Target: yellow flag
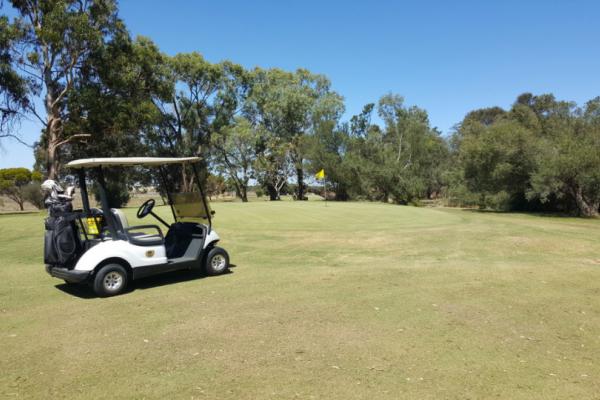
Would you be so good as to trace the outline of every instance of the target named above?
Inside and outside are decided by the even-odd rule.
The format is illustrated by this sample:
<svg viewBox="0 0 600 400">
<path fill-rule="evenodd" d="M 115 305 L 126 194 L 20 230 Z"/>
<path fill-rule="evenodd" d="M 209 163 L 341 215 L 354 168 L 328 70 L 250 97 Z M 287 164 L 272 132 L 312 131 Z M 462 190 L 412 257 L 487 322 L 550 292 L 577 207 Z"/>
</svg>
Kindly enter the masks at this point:
<svg viewBox="0 0 600 400">
<path fill-rule="evenodd" d="M 324 169 L 322 169 L 314 175 L 317 180 L 323 180 L 325 178 L 325 174 Z"/>
</svg>

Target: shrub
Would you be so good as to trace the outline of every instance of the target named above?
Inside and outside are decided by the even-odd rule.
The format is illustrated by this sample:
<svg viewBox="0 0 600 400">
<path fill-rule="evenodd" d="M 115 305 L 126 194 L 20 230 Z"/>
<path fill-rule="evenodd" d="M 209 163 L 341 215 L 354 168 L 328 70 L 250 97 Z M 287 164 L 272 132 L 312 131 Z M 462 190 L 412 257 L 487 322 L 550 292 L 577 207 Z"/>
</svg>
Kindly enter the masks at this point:
<svg viewBox="0 0 600 400">
<path fill-rule="evenodd" d="M 23 189 L 32 182 L 32 172 L 25 168 L 9 168 L 5 169 L 0 169 L 0 194 L 4 195 L 14 201 L 19 205 L 19 209 L 23 212 L 24 207 L 23 207 L 25 199 L 23 193 Z M 33 179 L 37 180 L 38 177 L 37 172 Z"/>
<path fill-rule="evenodd" d="M 26 201 L 30 203 L 39 209 L 44 209 L 44 197 L 42 193 L 41 189 L 38 183 L 30 183 L 22 188 L 23 198 Z"/>
</svg>

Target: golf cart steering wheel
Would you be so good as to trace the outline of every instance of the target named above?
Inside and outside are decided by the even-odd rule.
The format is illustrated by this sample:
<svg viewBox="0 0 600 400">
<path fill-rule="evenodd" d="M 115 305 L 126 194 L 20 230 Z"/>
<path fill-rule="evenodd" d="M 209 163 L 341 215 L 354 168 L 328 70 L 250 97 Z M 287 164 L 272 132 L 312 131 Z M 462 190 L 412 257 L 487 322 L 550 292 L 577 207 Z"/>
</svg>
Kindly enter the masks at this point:
<svg viewBox="0 0 600 400">
<path fill-rule="evenodd" d="M 140 206 L 140 207 L 137 212 L 137 217 L 141 219 L 145 217 L 152 212 L 152 210 L 155 204 L 155 200 L 154 199 L 150 199 L 146 201 Z"/>
</svg>

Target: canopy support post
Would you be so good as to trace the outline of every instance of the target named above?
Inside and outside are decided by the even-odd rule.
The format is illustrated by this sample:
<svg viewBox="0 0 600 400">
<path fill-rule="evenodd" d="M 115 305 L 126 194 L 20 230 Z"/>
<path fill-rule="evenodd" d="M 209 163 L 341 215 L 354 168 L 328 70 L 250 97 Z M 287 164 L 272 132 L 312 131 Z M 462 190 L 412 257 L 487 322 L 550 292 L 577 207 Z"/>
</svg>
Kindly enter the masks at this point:
<svg viewBox="0 0 600 400">
<path fill-rule="evenodd" d="M 85 178 L 85 170 L 86 169 L 82 168 L 78 170 L 78 178 L 80 190 L 82 201 L 84 211 L 86 215 L 90 214 L 91 212 L 89 204 L 88 192 L 87 191 L 87 186 Z"/>
<path fill-rule="evenodd" d="M 178 222 L 177 216 L 174 209 L 172 198 L 171 199 L 168 183 L 167 177 L 163 166 L 159 166 L 159 171 L 164 189 L 167 197 L 168 202 L 172 212 L 173 216 L 175 222 Z"/>
<path fill-rule="evenodd" d="M 98 177 L 98 187 L 102 205 L 102 209 L 104 216 L 106 222 L 109 228 L 109 231 L 113 240 L 117 240 L 118 238 L 116 227 L 113 214 L 110 210 L 110 205 L 109 205 L 105 188 L 106 186 L 102 167 L 97 167 Z"/>
<path fill-rule="evenodd" d="M 202 187 L 199 174 L 195 164 L 191 163 L 192 168 L 194 172 L 197 182 L 199 191 L 202 199 L 203 204 L 207 214 L 208 223 L 208 233 L 210 233 L 212 228 L 212 222 L 211 213 L 209 209 L 208 205 L 206 202 L 206 198 L 203 190 Z"/>
</svg>

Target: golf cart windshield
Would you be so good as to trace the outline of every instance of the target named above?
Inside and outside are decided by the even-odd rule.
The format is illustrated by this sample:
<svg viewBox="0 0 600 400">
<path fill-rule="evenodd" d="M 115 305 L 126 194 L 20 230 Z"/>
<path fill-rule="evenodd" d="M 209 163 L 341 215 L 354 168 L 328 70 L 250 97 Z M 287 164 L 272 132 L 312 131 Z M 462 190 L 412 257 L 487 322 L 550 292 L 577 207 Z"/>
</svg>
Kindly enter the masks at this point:
<svg viewBox="0 0 600 400">
<path fill-rule="evenodd" d="M 181 193 L 171 193 L 171 200 L 173 204 L 173 209 L 177 219 L 186 222 L 196 222 L 207 223 L 212 211 L 207 201 L 203 201 L 200 192 L 183 192 Z"/>
</svg>

